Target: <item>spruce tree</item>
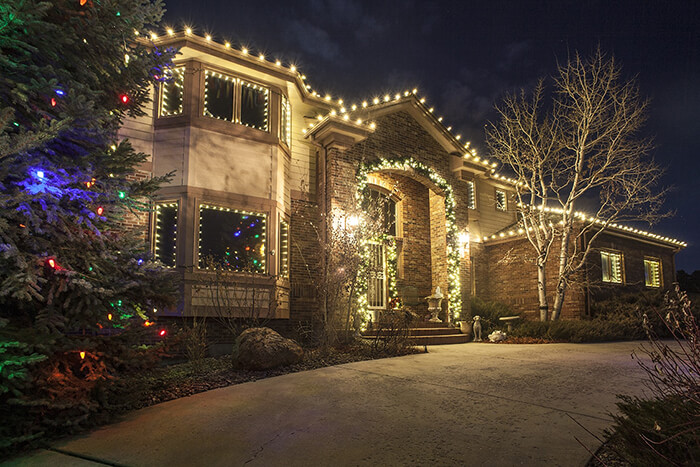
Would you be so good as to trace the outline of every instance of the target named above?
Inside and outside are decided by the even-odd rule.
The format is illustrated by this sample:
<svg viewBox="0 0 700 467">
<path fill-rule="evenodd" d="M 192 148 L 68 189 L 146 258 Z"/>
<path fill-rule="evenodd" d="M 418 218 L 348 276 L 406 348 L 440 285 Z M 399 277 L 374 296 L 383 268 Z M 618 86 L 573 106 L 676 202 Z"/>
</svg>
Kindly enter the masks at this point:
<svg viewBox="0 0 700 467">
<path fill-rule="evenodd" d="M 117 131 L 125 118 L 142 115 L 153 85 L 166 79 L 174 51 L 155 49 L 148 36 L 163 14 L 161 1 L 137 0 L 3 0 L 0 4 L 0 420 L 0 451 L 49 433 L 91 422 L 105 401 L 97 397 L 105 383 L 143 363 L 147 354 L 135 348 L 130 329 L 155 334 L 155 328 L 143 326 L 152 323 L 154 308 L 170 303 L 174 295 L 171 279 L 159 265 L 149 259 L 143 233 L 130 235 L 119 222 L 130 212 L 147 210 L 148 199 L 163 179 L 138 180 L 134 171 L 148 156 L 135 152 L 127 141 L 118 142 Z"/>
</svg>

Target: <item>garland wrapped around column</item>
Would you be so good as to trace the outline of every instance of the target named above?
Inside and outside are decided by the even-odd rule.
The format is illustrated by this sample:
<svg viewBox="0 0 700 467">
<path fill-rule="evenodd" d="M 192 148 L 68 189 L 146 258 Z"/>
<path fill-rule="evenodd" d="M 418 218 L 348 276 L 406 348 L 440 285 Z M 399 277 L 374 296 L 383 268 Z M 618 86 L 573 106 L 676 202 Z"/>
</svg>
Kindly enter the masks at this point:
<svg viewBox="0 0 700 467">
<path fill-rule="evenodd" d="M 428 179 L 444 192 L 447 240 L 448 296 L 449 312 L 452 320 L 459 318 L 461 309 L 460 258 L 458 245 L 455 209 L 455 202 L 451 185 L 433 169 L 410 157 L 393 159 L 381 159 L 368 164 L 361 164 L 357 173 L 357 185 L 356 199 L 360 209 L 365 199 L 368 173 L 392 169 L 415 173 Z M 387 244 L 387 276 L 389 295 L 393 298 L 398 298 L 397 283 L 397 259 L 396 242 L 393 237 L 386 235 L 376 240 Z M 367 266 L 369 249 L 365 247 L 364 252 L 365 256 L 358 291 L 358 302 L 360 313 L 365 316 L 365 321 L 369 319 L 370 313 L 367 302 Z"/>
</svg>

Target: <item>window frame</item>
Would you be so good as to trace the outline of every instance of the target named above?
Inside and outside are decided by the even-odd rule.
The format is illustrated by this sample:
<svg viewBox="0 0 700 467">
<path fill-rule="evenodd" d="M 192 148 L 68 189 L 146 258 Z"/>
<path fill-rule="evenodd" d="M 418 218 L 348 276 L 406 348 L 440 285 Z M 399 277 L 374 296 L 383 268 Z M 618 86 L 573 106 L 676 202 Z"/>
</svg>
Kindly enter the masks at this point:
<svg viewBox="0 0 700 467">
<path fill-rule="evenodd" d="M 280 94 L 280 111 L 279 140 L 285 144 L 289 148 L 291 148 L 292 126 L 292 119 L 291 104 L 289 98 L 283 94 Z"/>
<path fill-rule="evenodd" d="M 388 285 L 389 283 L 387 275 L 387 264 L 386 243 L 379 241 L 368 241 L 367 246 L 372 249 L 377 248 L 381 254 L 382 271 L 368 271 L 367 284 L 367 308 L 371 310 L 386 310 L 388 305 Z M 372 281 L 379 281 L 381 284 L 381 292 L 382 305 L 372 305 L 371 296 L 371 290 L 373 290 Z M 380 273 L 381 277 L 372 277 L 372 273 Z M 370 258 L 370 264 L 372 261 Z"/>
<path fill-rule="evenodd" d="M 179 116 L 183 115 L 184 111 L 185 89 L 185 83 L 186 67 L 184 65 L 175 65 L 171 68 L 173 75 L 177 73 L 179 76 L 178 80 L 181 81 L 181 99 L 178 113 L 163 114 L 163 107 L 165 96 L 165 87 L 166 83 L 161 83 L 159 87 L 160 89 L 158 100 L 158 105 L 157 109 L 159 118 L 166 118 Z"/>
<path fill-rule="evenodd" d="M 663 274 L 662 263 L 661 259 L 657 257 L 645 256 L 643 260 L 645 281 L 645 287 L 658 289 L 663 287 Z M 650 283 L 649 282 L 649 278 L 647 274 L 647 263 L 657 265 L 657 284 Z"/>
<path fill-rule="evenodd" d="M 203 260 L 201 251 L 202 233 L 202 218 L 201 214 L 203 209 L 207 209 L 226 212 L 232 212 L 239 214 L 260 217 L 263 219 L 262 233 L 263 239 L 263 246 L 264 250 L 261 254 L 261 261 L 263 266 L 263 270 L 259 272 L 249 271 L 243 271 L 229 270 L 226 272 L 245 274 L 252 274 L 256 276 L 265 276 L 269 275 L 269 267 L 267 259 L 269 254 L 268 245 L 268 240 L 267 225 L 269 218 L 269 213 L 265 212 L 256 212 L 243 209 L 232 208 L 203 201 L 199 203 L 197 230 L 197 256 L 196 261 L 197 269 L 201 271 L 207 271 L 212 270 L 202 265 Z"/>
<path fill-rule="evenodd" d="M 290 276 L 291 261 L 291 252 L 290 248 L 291 242 L 291 229 L 289 220 L 282 218 L 279 222 L 277 239 L 278 247 L 278 277 L 285 280 L 289 280 Z M 286 239 L 284 238 L 283 231 L 283 224 L 286 229 Z M 284 245 L 285 241 L 287 245 Z"/>
<path fill-rule="evenodd" d="M 614 284 L 625 285 L 625 279 L 624 256 L 622 252 L 614 250 L 600 250 L 601 258 L 601 281 L 607 284 Z M 612 256 L 619 258 L 619 280 L 614 280 L 614 269 L 610 260 Z M 605 275 L 606 271 L 604 270 L 603 261 L 604 256 L 608 256 L 608 261 L 610 265 L 609 270 L 607 271 L 610 278 L 609 280 L 605 280 Z"/>
<path fill-rule="evenodd" d="M 507 198 L 507 192 L 504 190 L 496 188 L 495 191 L 495 208 L 497 211 L 506 212 L 508 203 Z M 499 194 L 503 194 L 503 203 L 501 204 L 499 200 Z"/>
<path fill-rule="evenodd" d="M 239 125 L 255 130 L 267 133 L 271 133 L 271 99 L 272 91 L 270 87 L 258 81 L 226 72 L 217 71 L 207 66 L 204 70 L 204 74 L 202 94 L 202 104 L 201 115 L 207 118 L 211 118 Z M 221 118 L 208 114 L 207 101 L 207 77 L 210 75 L 220 78 L 231 80 L 233 84 L 232 101 L 232 114 L 231 121 L 225 118 Z M 261 89 L 265 94 L 266 103 L 265 114 L 265 128 L 262 129 L 242 122 L 243 87 L 252 87 L 256 90 Z"/>
<path fill-rule="evenodd" d="M 180 215 L 180 205 L 179 200 L 157 200 L 155 204 L 153 212 L 153 226 L 152 249 L 153 257 L 159 260 L 158 255 L 158 224 L 159 210 L 163 207 L 175 207 L 175 221 L 174 219 L 175 229 L 173 243 L 173 265 L 171 266 L 163 263 L 164 267 L 171 269 L 177 267 L 177 249 L 178 231 Z"/>
<path fill-rule="evenodd" d="M 472 209 L 472 210 L 476 209 L 476 183 L 472 180 L 466 180 L 467 188 L 467 197 L 468 209 Z"/>
</svg>

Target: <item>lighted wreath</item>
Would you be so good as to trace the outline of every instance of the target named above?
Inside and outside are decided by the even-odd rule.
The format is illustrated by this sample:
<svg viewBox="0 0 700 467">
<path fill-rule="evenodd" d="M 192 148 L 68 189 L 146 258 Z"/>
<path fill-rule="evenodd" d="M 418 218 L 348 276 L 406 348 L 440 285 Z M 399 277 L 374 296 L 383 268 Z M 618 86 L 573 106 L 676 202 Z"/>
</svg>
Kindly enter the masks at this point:
<svg viewBox="0 0 700 467">
<path fill-rule="evenodd" d="M 380 159 L 374 162 L 361 164 L 357 172 L 357 180 L 358 184 L 356 195 L 358 206 L 362 206 L 366 193 L 367 179 L 368 173 L 390 169 L 395 169 L 413 172 L 427 178 L 443 191 L 445 204 L 447 243 L 449 308 L 453 319 L 459 318 L 461 307 L 461 290 L 459 269 L 460 259 L 457 237 L 458 230 L 456 225 L 455 202 L 451 185 L 433 169 L 410 157 L 391 159 Z M 398 297 L 397 289 L 396 246 L 394 238 L 388 237 L 381 239 L 387 243 L 387 270 L 389 293 L 392 297 Z M 358 301 L 361 311 L 365 316 L 369 316 L 366 300 L 366 283 L 363 279 L 359 292 Z"/>
</svg>

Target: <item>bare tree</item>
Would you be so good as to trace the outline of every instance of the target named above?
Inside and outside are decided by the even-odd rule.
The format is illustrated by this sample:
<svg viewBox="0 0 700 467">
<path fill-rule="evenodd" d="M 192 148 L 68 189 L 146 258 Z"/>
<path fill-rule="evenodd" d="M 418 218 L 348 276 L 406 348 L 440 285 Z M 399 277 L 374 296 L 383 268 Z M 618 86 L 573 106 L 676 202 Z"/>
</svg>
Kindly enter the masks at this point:
<svg viewBox="0 0 700 467">
<path fill-rule="evenodd" d="M 319 319 L 323 327 L 322 343 L 331 345 L 337 340 L 339 332 L 346 337 L 351 334 L 351 330 L 358 327 L 359 314 L 363 307 L 361 295 L 365 292 L 360 286 L 366 273 L 367 254 L 368 242 L 378 241 L 385 229 L 382 207 L 378 202 L 370 202 L 367 206 L 346 210 L 335 209 L 323 216 L 323 222 L 318 223 L 312 220 L 305 220 L 314 232 L 322 255 L 320 274 L 316 277 L 312 275 L 311 267 L 307 264 L 307 269 L 315 287 L 319 301 Z"/>
<path fill-rule="evenodd" d="M 642 137 L 640 132 L 646 120 L 648 101 L 640 97 L 636 80 L 624 80 L 618 62 L 598 50 L 586 60 L 577 54 L 557 69 L 551 100 L 546 106 L 544 82 L 540 81 L 530 97 L 524 93 L 506 97 L 498 109 L 501 121 L 490 126 L 487 132 L 488 143 L 493 155 L 515 171 L 518 215 L 528 239 L 536 250 L 538 271 L 538 292 L 542 320 L 547 320 L 545 265 L 555 239 L 560 240 L 554 305 L 551 320 L 559 319 L 569 285 L 585 266 L 597 238 L 611 226 L 624 221 L 643 221 L 652 223 L 664 215 L 661 209 L 666 190 L 657 188 L 663 171 L 650 156 L 652 145 L 650 139 Z M 587 215 L 576 211 L 584 202 L 597 197 L 597 208 Z"/>
</svg>

